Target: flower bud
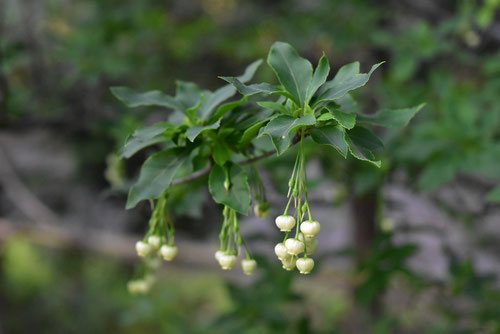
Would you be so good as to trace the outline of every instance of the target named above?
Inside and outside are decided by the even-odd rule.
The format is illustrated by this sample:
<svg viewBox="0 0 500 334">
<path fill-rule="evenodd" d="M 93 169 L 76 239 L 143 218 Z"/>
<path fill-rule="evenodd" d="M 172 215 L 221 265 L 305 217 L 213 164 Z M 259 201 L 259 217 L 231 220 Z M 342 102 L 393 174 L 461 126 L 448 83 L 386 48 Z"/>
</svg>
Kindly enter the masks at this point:
<svg viewBox="0 0 500 334">
<path fill-rule="evenodd" d="M 153 249 L 158 249 L 161 245 L 162 241 L 160 237 L 156 235 L 153 235 L 148 237 L 147 242 Z"/>
<path fill-rule="evenodd" d="M 269 214 L 269 204 L 266 202 L 262 203 L 257 203 L 254 207 L 254 212 L 255 216 L 261 219 L 262 219 L 266 218 Z"/>
<path fill-rule="evenodd" d="M 295 221 L 294 217 L 287 215 L 279 215 L 275 220 L 276 226 L 283 232 L 289 232 L 294 227 L 296 222 Z"/>
<path fill-rule="evenodd" d="M 276 245 L 274 249 L 276 256 L 277 254 L 278 259 L 282 259 L 288 256 L 290 254 L 288 254 L 286 246 L 282 243 L 280 243 Z"/>
<path fill-rule="evenodd" d="M 130 294 L 145 294 L 149 291 L 150 287 L 150 284 L 144 280 L 134 280 L 127 283 L 127 288 Z"/>
<path fill-rule="evenodd" d="M 320 231 L 320 226 L 319 222 L 315 221 L 309 221 L 309 220 L 301 223 L 300 228 L 301 232 L 305 235 L 306 238 L 312 238 L 316 236 Z"/>
<path fill-rule="evenodd" d="M 313 238 L 309 238 L 305 237 L 303 233 L 299 233 L 298 238 L 300 241 L 304 242 L 305 246 L 305 251 L 308 256 L 314 254 L 317 248 L 318 244 L 318 242 Z"/>
<path fill-rule="evenodd" d="M 301 241 L 293 238 L 290 238 L 285 241 L 285 246 L 287 250 L 288 254 L 293 255 L 297 255 L 303 252 L 304 252 L 305 244 Z"/>
<path fill-rule="evenodd" d="M 176 256 L 178 253 L 178 249 L 176 246 L 164 245 L 160 247 L 160 253 L 164 260 L 169 261 L 173 260 Z"/>
<path fill-rule="evenodd" d="M 314 267 L 314 260 L 311 258 L 298 258 L 296 262 L 296 266 L 300 273 L 303 274 L 309 274 Z"/>
<path fill-rule="evenodd" d="M 297 258 L 293 256 L 289 256 L 286 258 L 282 259 L 282 266 L 284 270 L 290 271 L 294 269 L 295 267 Z"/>
<path fill-rule="evenodd" d="M 145 257 L 149 255 L 151 251 L 151 247 L 149 244 L 142 241 L 138 241 L 135 245 L 136 253 L 137 251 L 138 256 L 143 257 Z"/>
<path fill-rule="evenodd" d="M 220 256 L 219 263 L 223 270 L 229 270 L 233 268 L 236 263 L 237 259 L 238 258 L 234 255 L 224 254 Z"/>
<path fill-rule="evenodd" d="M 227 253 L 223 252 L 225 251 L 219 250 L 215 253 L 215 258 L 219 263 L 220 265 L 220 258 L 225 254 Z"/>
<path fill-rule="evenodd" d="M 247 275 L 251 275 L 254 271 L 256 269 L 257 265 L 256 261 L 253 259 L 243 259 L 241 262 L 242 269 L 244 274 Z"/>
<path fill-rule="evenodd" d="M 306 255 L 311 256 L 309 255 L 313 255 L 316 252 L 318 244 L 318 243 L 316 240 L 312 239 L 308 239 L 305 244 L 306 244 L 306 248 L 305 246 L 306 251 Z"/>
</svg>

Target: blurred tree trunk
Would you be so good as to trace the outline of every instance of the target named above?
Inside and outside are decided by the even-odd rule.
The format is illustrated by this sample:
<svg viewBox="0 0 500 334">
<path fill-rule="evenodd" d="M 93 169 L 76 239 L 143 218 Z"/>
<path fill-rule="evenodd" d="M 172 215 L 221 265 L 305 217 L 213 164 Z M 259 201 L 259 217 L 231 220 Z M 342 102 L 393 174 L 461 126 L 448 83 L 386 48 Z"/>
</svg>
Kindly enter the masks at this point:
<svg viewBox="0 0 500 334">
<path fill-rule="evenodd" d="M 360 270 L 366 261 L 368 261 L 374 248 L 374 244 L 377 237 L 378 230 L 377 228 L 379 196 L 381 189 L 377 187 L 363 194 L 352 196 L 350 203 L 353 217 L 354 229 L 354 244 L 356 267 Z M 378 294 L 367 306 L 367 310 L 372 317 L 378 317 L 383 311 L 382 294 Z"/>
<path fill-rule="evenodd" d="M 4 71 L 5 54 L 4 47 L 6 47 L 4 43 L 0 43 L 0 126 L 2 126 L 7 118 L 7 109 L 8 87 L 7 80 Z M 5 4 L 2 5 L 2 2 L 0 2 L 0 40 L 4 39 L 5 30 L 4 26 L 4 22 Z"/>
<path fill-rule="evenodd" d="M 354 237 L 356 256 L 356 261 L 358 266 L 368 258 L 374 241 L 376 237 L 377 229 L 376 230 L 378 191 L 378 189 L 374 189 L 364 194 L 358 196 L 354 196 L 351 201 L 351 205 L 354 221 Z"/>
</svg>

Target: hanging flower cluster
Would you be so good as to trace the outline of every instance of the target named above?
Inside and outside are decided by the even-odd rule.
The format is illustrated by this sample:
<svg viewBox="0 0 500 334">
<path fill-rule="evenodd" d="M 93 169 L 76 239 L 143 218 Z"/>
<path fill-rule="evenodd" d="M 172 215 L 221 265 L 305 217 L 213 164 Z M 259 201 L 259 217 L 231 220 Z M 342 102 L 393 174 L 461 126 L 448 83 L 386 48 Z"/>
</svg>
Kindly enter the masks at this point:
<svg viewBox="0 0 500 334">
<path fill-rule="evenodd" d="M 235 265 L 242 246 L 244 249 L 245 258 L 241 261 L 241 265 L 244 275 L 251 275 L 257 267 L 256 261 L 252 258 L 248 249 L 241 235 L 236 211 L 228 206 L 224 206 L 223 213 L 223 222 L 219 236 L 220 244 L 220 248 L 215 254 L 216 259 L 223 270 L 231 270 Z"/>
<path fill-rule="evenodd" d="M 129 284 L 129 289 L 136 293 L 145 293 L 154 282 L 149 275 L 162 259 L 170 261 L 176 257 L 178 251 L 174 244 L 174 227 L 167 213 L 166 194 L 172 186 L 188 183 L 208 176 L 208 189 L 214 201 L 223 207 L 223 221 L 220 233 L 220 247 L 215 256 L 223 270 L 233 269 L 242 253 L 241 266 L 245 274 L 251 274 L 257 266 L 240 234 L 238 214 L 247 215 L 253 202 L 254 215 L 263 219 L 270 213 L 262 183 L 256 173 L 248 173 L 248 166 L 275 153 L 279 156 L 298 143 L 299 149 L 289 184 L 286 208 L 274 221 L 285 237 L 274 249 L 285 270 L 297 269 L 302 274 L 309 274 L 315 265 L 311 257 L 317 246 L 315 238 L 320 230 L 320 224 L 313 218 L 308 200 L 305 164 L 304 141 L 308 136 L 315 144 L 332 148 L 344 158 L 351 157 L 380 167 L 381 161 L 377 158 L 384 144 L 367 126 L 403 128 L 424 105 L 401 109 L 384 109 L 368 115 L 360 112 L 350 92 L 365 85 L 372 74 L 382 63 L 374 64 L 367 73 L 361 72 L 359 61 L 344 65 L 331 77 L 328 57 L 323 54 L 315 67 L 289 44 L 276 41 L 269 50 L 267 63 L 276 76 L 277 82 L 250 82 L 263 61 L 258 60 L 250 64 L 240 76 L 218 77 L 227 83 L 213 91 L 202 88 L 191 82 L 177 81 L 175 95 L 169 95 L 157 90 L 141 92 L 125 87 L 111 87 L 112 94 L 131 108 L 152 106 L 172 110 L 161 122 L 136 130 L 127 140 L 121 151 L 120 158 L 129 158 L 145 148 L 155 148 L 142 165 L 139 176 L 129 191 L 126 208 L 131 209 L 144 200 L 155 201 L 148 231 L 143 240 L 137 242 L 136 249 L 139 256 L 145 259 L 146 267 L 140 277 Z M 191 173 L 180 178 L 175 178 L 180 170 Z M 108 173 L 113 182 L 118 174 Z M 116 165 L 116 160 L 110 159 L 110 165 Z M 237 91 L 241 97 L 234 98 Z"/>
<path fill-rule="evenodd" d="M 130 292 L 136 294 L 147 293 L 155 282 L 153 271 L 160 266 L 160 259 L 167 261 L 172 261 L 176 256 L 178 252 L 178 248 L 174 244 L 174 240 L 175 228 L 167 210 L 167 194 L 165 193 L 155 203 L 151 201 L 153 210 L 149 223 L 149 229 L 143 239 L 136 242 L 135 247 L 137 255 L 145 260 L 144 265 L 137 275 L 138 277 L 128 283 L 128 288 Z"/>
<path fill-rule="evenodd" d="M 317 247 L 317 242 L 315 238 L 318 234 L 320 230 L 320 225 L 312 216 L 308 200 L 307 192 L 305 162 L 305 156 L 303 144 L 303 133 L 301 133 L 300 148 L 297 156 L 292 174 L 289 180 L 289 187 L 287 196 L 288 201 L 283 213 L 275 219 L 276 226 L 285 234 L 283 241 L 275 246 L 275 253 L 281 262 L 285 270 L 292 270 L 296 267 L 301 274 L 309 274 L 314 266 L 314 260 L 308 256 L 313 254 Z M 290 214 L 292 204 L 294 213 Z"/>
</svg>

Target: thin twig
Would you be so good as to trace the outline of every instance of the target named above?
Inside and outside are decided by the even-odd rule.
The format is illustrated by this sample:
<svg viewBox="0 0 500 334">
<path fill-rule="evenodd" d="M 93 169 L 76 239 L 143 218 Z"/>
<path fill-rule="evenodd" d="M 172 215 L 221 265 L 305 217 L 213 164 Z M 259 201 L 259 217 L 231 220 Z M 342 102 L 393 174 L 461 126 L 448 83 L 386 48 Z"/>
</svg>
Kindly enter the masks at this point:
<svg viewBox="0 0 500 334">
<path fill-rule="evenodd" d="M 209 174 L 213 166 L 212 164 L 208 166 L 185 177 L 180 178 L 173 181 L 169 186 L 177 186 L 189 183 L 199 179 Z M 276 152 L 273 151 L 268 151 L 258 156 L 254 157 L 238 162 L 238 164 L 243 165 L 247 165 L 262 160 L 271 156 Z M 293 139 L 290 146 L 297 144 L 301 137 L 296 135 Z"/>
<path fill-rule="evenodd" d="M 170 186 L 177 186 L 189 183 L 199 179 L 209 174 L 213 166 L 214 165 L 210 165 L 185 177 L 177 179 L 172 182 Z M 253 163 L 266 158 L 274 154 L 276 152 L 270 151 L 258 156 L 244 160 L 239 162 L 240 165 L 245 165 Z"/>
<path fill-rule="evenodd" d="M 180 178 L 173 181 L 170 185 L 171 186 L 177 186 L 189 183 L 208 175 L 212 168 L 212 166 L 210 165 L 185 177 Z"/>
</svg>

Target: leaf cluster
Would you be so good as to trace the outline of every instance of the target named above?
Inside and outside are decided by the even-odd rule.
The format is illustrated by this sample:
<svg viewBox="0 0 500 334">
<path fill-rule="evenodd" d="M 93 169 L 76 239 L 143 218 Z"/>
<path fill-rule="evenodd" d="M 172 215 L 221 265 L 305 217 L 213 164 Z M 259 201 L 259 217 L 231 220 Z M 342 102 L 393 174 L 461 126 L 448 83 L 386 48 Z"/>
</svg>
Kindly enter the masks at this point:
<svg viewBox="0 0 500 334">
<path fill-rule="evenodd" d="M 350 156 L 380 166 L 381 162 L 376 156 L 383 148 L 382 141 L 366 126 L 404 127 L 423 106 L 394 110 L 383 110 L 371 115 L 359 113 L 350 92 L 365 85 L 372 74 L 382 63 L 374 64 L 367 73 L 362 73 L 358 62 L 345 65 L 329 80 L 330 66 L 327 56 L 323 55 L 315 68 L 290 45 L 283 42 L 277 42 L 272 45 L 267 58 L 267 63 L 275 73 L 278 83 L 249 83 L 262 63 L 260 59 L 249 65 L 242 75 L 234 77 L 225 76 L 219 77 L 228 83 L 215 91 L 205 90 L 193 83 L 177 81 L 175 97 L 159 91 L 137 92 L 125 87 L 112 87 L 112 93 L 129 107 L 155 106 L 172 110 L 166 121 L 135 131 L 127 140 L 121 152 L 122 158 L 128 158 L 141 150 L 154 145 L 161 148 L 145 161 L 137 181 L 130 190 L 126 208 L 132 208 L 141 200 L 157 198 L 168 189 L 180 167 L 193 173 L 210 167 L 209 188 L 215 201 L 228 206 L 241 213 L 247 212 L 251 202 L 250 188 L 246 172 L 239 165 L 264 153 L 262 143 L 270 140 L 277 154 L 281 155 L 296 142 L 310 136 L 316 144 L 332 146 L 344 158 Z M 241 95 L 235 98 L 237 91 Z"/>
</svg>

